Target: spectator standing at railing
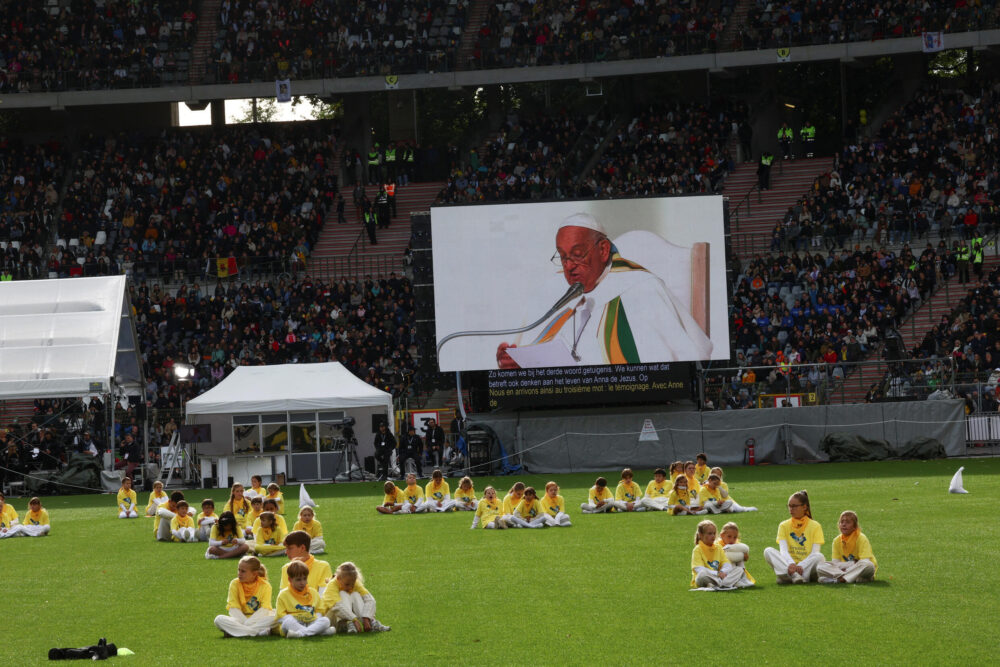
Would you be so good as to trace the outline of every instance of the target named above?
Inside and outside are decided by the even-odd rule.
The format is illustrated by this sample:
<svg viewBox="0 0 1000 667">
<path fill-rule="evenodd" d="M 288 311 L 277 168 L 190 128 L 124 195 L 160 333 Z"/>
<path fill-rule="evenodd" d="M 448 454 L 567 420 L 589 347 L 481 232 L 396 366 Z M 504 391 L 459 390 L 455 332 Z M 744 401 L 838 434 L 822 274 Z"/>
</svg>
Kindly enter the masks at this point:
<svg viewBox="0 0 1000 667">
<path fill-rule="evenodd" d="M 804 153 L 807 158 L 813 158 L 814 145 L 816 136 L 816 129 L 814 125 L 807 120 L 800 129 L 800 140 L 802 143 Z"/>
</svg>

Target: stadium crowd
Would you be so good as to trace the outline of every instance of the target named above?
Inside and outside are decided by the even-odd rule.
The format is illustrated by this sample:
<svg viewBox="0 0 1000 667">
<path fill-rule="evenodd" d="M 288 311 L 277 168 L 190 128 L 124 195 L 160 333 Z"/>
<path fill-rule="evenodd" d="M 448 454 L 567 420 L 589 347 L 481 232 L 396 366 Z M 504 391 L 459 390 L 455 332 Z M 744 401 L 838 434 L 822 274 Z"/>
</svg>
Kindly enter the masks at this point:
<svg viewBox="0 0 1000 667">
<path fill-rule="evenodd" d="M 155 86 L 176 81 L 187 82 L 192 47 L 197 30 L 196 3 L 192 0 L 161 0 L 155 3 L 130 2 L 123 0 L 76 0 L 62 3 L 0 3 L 0 22 L 3 26 L 4 37 L 0 42 L 0 94 Z"/>
<path fill-rule="evenodd" d="M 840 1 L 836 2 L 814 3 L 801 0 L 777 3 L 766 0 L 757 0 L 751 6 L 745 23 L 735 38 L 732 46 L 735 50 L 878 40 L 902 37 L 919 36 L 923 33 L 940 31 L 955 32 L 986 29 L 998 25 L 998 10 L 995 2 L 903 3 L 867 3 Z"/>
<path fill-rule="evenodd" d="M 293 6 L 236 0 L 223 0 L 220 10 L 220 31 L 213 48 L 213 62 L 209 68 L 216 81 L 242 82 L 290 78 L 294 79 L 392 74 L 450 70 L 466 19 L 466 5 L 460 0 L 405 1 L 389 3 L 363 0 L 349 5 L 331 0 L 297 3 Z"/>
<path fill-rule="evenodd" d="M 147 277 L 180 280 L 255 271 L 276 265 L 303 269 L 328 210 L 334 207 L 337 190 L 336 136 L 328 124 L 306 124 L 228 129 L 222 132 L 172 131 L 153 137 L 128 136 L 90 137 L 76 165 L 64 198 L 59 234 L 70 242 L 67 249 L 58 248 L 51 259 L 58 275 L 96 275 L 124 271 L 142 280 Z M 82 258 L 81 268 L 73 267 Z"/>
<path fill-rule="evenodd" d="M 558 0 L 535 1 L 518 0 L 490 4 L 487 17 L 480 29 L 471 64 L 477 67 L 516 67 L 657 57 L 717 51 L 735 0 L 711 0 L 705 3 L 676 2 L 574 3 Z"/>
</svg>

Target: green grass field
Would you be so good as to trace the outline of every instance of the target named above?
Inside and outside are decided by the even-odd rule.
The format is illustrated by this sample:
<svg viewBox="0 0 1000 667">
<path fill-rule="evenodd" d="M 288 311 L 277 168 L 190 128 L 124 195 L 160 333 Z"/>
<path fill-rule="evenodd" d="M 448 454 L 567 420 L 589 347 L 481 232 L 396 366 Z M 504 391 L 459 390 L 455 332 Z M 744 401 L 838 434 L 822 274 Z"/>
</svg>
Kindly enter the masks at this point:
<svg viewBox="0 0 1000 667">
<path fill-rule="evenodd" d="M 155 543 L 151 519 L 117 520 L 114 495 L 44 498 L 54 526 L 48 538 L 0 540 L 4 629 L 0 665 L 46 663 L 49 647 L 87 646 L 103 636 L 137 654 L 110 660 L 117 665 L 211 665 L 253 662 L 304 664 L 343 660 L 365 664 L 627 664 L 715 659 L 738 664 L 809 662 L 816 664 L 933 664 L 985 658 L 1000 646 L 994 613 L 1000 587 L 996 569 L 1000 459 L 974 460 L 732 468 L 726 474 L 734 498 L 760 512 L 716 517 L 718 525 L 735 518 L 752 550 L 748 568 L 758 581 L 756 589 L 716 594 L 688 592 L 694 529 L 701 517 L 671 517 L 666 514 L 586 515 L 574 510 L 571 529 L 470 531 L 471 513 L 385 517 L 373 511 L 382 494 L 374 483 L 309 486 L 327 537 L 330 564 L 354 559 L 365 573 L 367 586 L 378 601 L 378 619 L 394 628 L 387 634 L 286 640 L 278 638 L 224 639 L 211 622 L 224 608 L 227 585 L 237 569 L 235 561 L 205 561 L 203 544 Z M 825 527 L 827 557 L 843 509 L 856 510 L 880 563 L 876 584 L 777 586 L 762 560 L 761 551 L 772 544 L 789 493 L 802 488 L 809 490 L 815 518 Z M 519 477 L 540 488 L 550 476 L 558 481 L 570 508 L 578 508 L 596 474 Z M 966 496 L 946 493 L 951 474 L 964 463 Z M 478 495 L 489 482 L 504 492 L 517 478 L 475 479 Z M 193 490 L 186 495 L 194 503 L 209 495 L 220 505 L 228 493 Z M 287 486 L 289 525 L 293 524 L 297 486 Z M 637 481 L 644 487 L 652 472 L 637 470 Z M 21 517 L 27 500 L 10 499 Z M 267 559 L 276 572 L 284 559 Z M 608 472 L 612 488 L 619 474 Z"/>
</svg>

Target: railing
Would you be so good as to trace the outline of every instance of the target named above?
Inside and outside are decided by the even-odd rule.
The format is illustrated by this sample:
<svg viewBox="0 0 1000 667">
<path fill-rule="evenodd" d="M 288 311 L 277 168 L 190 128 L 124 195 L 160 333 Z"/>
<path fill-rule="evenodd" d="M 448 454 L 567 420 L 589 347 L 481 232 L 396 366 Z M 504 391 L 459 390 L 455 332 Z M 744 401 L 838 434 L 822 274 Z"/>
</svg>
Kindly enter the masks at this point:
<svg viewBox="0 0 1000 667">
<path fill-rule="evenodd" d="M 867 361 L 744 367 L 710 368 L 699 371 L 700 400 L 703 409 L 736 409 L 762 407 L 782 407 L 786 400 L 790 406 L 866 402 L 873 383 L 877 385 L 873 400 L 924 400 L 935 391 L 954 385 L 954 368 L 951 358 L 941 358 L 894 361 Z M 750 382 L 743 381 L 750 370 L 761 379 Z M 925 375 L 924 371 L 929 363 L 933 372 Z"/>
</svg>

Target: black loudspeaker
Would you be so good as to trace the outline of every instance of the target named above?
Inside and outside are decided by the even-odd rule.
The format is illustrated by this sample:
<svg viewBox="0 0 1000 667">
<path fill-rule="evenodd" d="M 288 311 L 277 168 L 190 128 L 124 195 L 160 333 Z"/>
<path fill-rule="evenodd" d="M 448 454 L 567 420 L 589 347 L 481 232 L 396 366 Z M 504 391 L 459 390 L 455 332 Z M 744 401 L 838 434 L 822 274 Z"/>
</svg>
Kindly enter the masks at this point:
<svg viewBox="0 0 1000 667">
<path fill-rule="evenodd" d="M 431 217 L 429 213 L 425 212 L 411 214 L 411 242 L 413 250 L 427 249 L 431 247 Z"/>
<path fill-rule="evenodd" d="M 383 414 L 372 414 L 372 434 L 378 432 L 379 425 L 384 424 L 388 427 L 388 419 L 387 415 Z"/>
</svg>

